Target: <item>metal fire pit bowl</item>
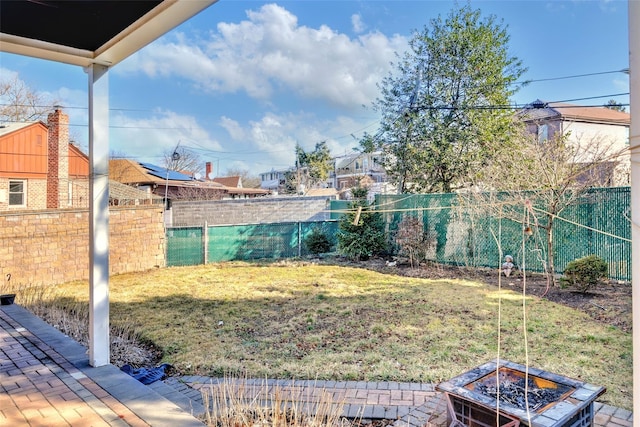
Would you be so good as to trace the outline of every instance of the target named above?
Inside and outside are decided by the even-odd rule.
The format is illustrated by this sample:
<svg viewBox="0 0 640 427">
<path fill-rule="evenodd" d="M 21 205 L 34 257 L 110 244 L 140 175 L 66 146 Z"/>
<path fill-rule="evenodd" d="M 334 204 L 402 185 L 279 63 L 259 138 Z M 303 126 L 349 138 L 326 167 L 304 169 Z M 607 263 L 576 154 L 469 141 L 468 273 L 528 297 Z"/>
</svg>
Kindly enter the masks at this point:
<svg viewBox="0 0 640 427">
<path fill-rule="evenodd" d="M 593 425 L 593 401 L 607 390 L 603 387 L 597 386 L 535 368 L 529 367 L 528 372 L 525 366 L 504 360 L 494 360 L 464 373 L 438 385 L 437 390 L 444 392 L 447 398 L 449 423 L 453 427 L 461 426 L 490 427 L 500 426 L 509 427 L 522 425 L 539 427 L 584 427 Z M 528 413 L 524 399 L 524 391 L 525 381 L 527 385 Z"/>
</svg>

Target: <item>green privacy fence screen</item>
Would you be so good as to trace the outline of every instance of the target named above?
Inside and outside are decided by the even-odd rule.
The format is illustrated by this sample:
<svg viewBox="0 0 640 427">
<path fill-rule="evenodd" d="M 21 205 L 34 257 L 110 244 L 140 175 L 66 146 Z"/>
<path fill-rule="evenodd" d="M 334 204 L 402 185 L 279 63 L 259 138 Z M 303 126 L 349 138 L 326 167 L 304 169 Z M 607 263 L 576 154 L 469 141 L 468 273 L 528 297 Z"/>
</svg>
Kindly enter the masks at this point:
<svg viewBox="0 0 640 427">
<path fill-rule="evenodd" d="M 167 228 L 166 233 L 166 262 L 167 266 L 182 266 L 202 264 L 204 259 L 203 232 L 203 227 L 182 227 L 178 228 Z"/>
<path fill-rule="evenodd" d="M 474 267 L 495 267 L 501 264 L 500 253 L 512 255 L 519 266 L 525 265 L 528 271 L 544 271 L 548 261 L 547 236 L 544 230 L 548 220 L 544 204 L 523 192 L 522 201 L 531 197 L 531 208 L 527 210 L 522 202 L 505 204 L 504 212 L 486 208 L 481 201 L 456 194 L 399 195 L 376 195 L 375 207 L 385 215 L 388 234 L 391 242 L 401 220 L 405 215 L 414 215 L 422 220 L 428 244 L 425 258 L 435 262 Z M 332 201 L 330 207 L 332 220 L 324 222 L 293 222 L 262 224 L 175 228 L 167 229 L 167 266 L 191 265 L 220 261 L 288 258 L 308 255 L 304 240 L 314 228 L 319 228 L 332 239 L 335 248 L 338 220 L 349 208 L 350 202 Z M 631 264 L 630 187 L 617 187 L 590 190 L 563 209 L 553 221 L 553 248 L 556 272 L 561 274 L 569 261 L 594 253 L 608 262 L 610 277 L 621 280 L 631 280 Z M 531 237 L 522 232 L 524 211 L 529 211 L 528 221 L 532 229 Z M 502 203 L 510 197 L 498 192 L 494 197 Z"/>
<path fill-rule="evenodd" d="M 495 267 L 500 265 L 500 248 L 503 255 L 511 254 L 520 266 L 524 263 L 528 271 L 544 271 L 548 261 L 547 234 L 544 227 L 548 226 L 549 215 L 544 202 L 532 194 L 523 193 L 518 197 L 498 192 L 491 198 L 487 197 L 483 199 L 457 194 L 399 195 L 381 195 L 376 198 L 376 208 L 385 214 L 389 235 L 394 235 L 403 216 L 412 215 L 422 220 L 428 243 L 426 258 L 438 262 L 458 265 Z M 574 200 L 556 216 L 552 218 L 552 243 L 556 273 L 562 273 L 568 262 L 593 253 L 608 261 L 610 277 L 621 280 L 631 280 L 631 264 L 630 187 L 625 187 L 593 189 Z M 524 234 L 524 227 L 529 224 L 532 235 Z"/>
<path fill-rule="evenodd" d="M 270 259 L 290 258 L 308 255 L 309 251 L 304 244 L 305 239 L 314 229 L 318 229 L 328 236 L 333 239 L 337 230 L 337 221 L 332 221 L 319 222 L 296 222 L 198 227 L 172 228 L 167 230 L 167 266 L 194 265 L 211 262 L 239 260 Z M 335 249 L 335 239 L 332 243 Z"/>
</svg>

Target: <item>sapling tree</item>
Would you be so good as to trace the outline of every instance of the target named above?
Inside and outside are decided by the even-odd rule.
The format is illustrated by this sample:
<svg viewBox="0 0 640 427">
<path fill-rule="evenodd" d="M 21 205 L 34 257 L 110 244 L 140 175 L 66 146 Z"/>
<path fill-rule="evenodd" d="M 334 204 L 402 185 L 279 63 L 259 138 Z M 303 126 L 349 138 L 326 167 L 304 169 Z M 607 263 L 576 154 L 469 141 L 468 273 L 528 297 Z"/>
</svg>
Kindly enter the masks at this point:
<svg viewBox="0 0 640 427">
<path fill-rule="evenodd" d="M 537 137 L 523 134 L 518 149 L 509 153 L 501 152 L 492 163 L 484 167 L 475 186 L 475 191 L 468 192 L 462 197 L 468 201 L 466 208 L 482 214 L 488 213 L 495 217 L 507 218 L 526 227 L 527 234 L 541 232 L 546 245 L 545 269 L 551 284 L 556 285 L 554 247 L 554 225 L 565 209 L 577 203 L 591 188 L 608 186 L 612 184 L 627 152 L 626 148 L 617 148 L 614 141 L 599 137 L 571 137 L 569 133 L 539 142 Z"/>
</svg>

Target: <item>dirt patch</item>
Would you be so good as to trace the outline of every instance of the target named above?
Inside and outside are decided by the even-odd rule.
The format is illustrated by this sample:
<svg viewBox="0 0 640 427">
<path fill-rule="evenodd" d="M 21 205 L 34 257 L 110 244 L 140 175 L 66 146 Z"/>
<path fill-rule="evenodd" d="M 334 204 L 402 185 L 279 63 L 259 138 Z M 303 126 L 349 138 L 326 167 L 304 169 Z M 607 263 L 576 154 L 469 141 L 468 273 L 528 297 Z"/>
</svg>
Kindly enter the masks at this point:
<svg viewBox="0 0 640 427">
<path fill-rule="evenodd" d="M 632 288 L 630 283 L 623 283 L 612 281 L 602 285 L 587 293 L 583 293 L 568 289 L 551 287 L 546 292 L 546 281 L 539 280 L 531 285 L 527 281 L 527 294 L 539 296 L 556 303 L 565 305 L 584 312 L 598 322 L 618 328 L 625 332 L 632 332 Z M 515 286 L 521 291 L 522 285 L 520 280 Z"/>
<path fill-rule="evenodd" d="M 555 287 L 549 284 L 546 275 L 535 273 L 527 273 L 525 278 L 520 271 L 509 277 L 501 276 L 501 286 L 521 293 L 523 288 L 526 288 L 526 295 L 536 296 L 558 304 L 564 305 L 586 313 L 592 318 L 600 323 L 614 327 L 628 333 L 632 332 L 632 287 L 630 282 L 622 282 L 611 280 L 586 293 L 578 292 L 569 288 Z M 365 261 L 355 262 L 342 259 L 335 259 L 331 261 L 342 265 L 357 266 L 381 272 L 411 277 L 438 279 L 463 279 L 476 280 L 494 286 L 498 286 L 498 271 L 485 268 L 471 268 L 441 265 L 428 263 L 416 267 L 406 263 L 375 258 Z"/>
</svg>

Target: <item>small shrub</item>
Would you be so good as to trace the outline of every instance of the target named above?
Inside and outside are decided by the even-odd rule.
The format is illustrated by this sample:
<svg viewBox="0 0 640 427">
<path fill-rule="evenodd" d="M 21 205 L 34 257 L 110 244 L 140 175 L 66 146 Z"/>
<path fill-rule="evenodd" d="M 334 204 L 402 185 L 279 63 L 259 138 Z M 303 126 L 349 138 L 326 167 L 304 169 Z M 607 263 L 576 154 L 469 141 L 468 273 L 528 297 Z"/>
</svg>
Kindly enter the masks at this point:
<svg viewBox="0 0 640 427">
<path fill-rule="evenodd" d="M 330 252 L 332 244 L 327 234 L 323 232 L 320 228 L 314 228 L 310 234 L 304 239 L 304 244 L 311 254 L 321 254 Z"/>
<path fill-rule="evenodd" d="M 398 255 L 407 257 L 412 268 L 426 259 L 426 253 L 430 246 L 429 240 L 424 230 L 423 224 L 418 218 L 409 215 L 404 217 L 398 225 L 398 229 L 395 236 L 396 245 L 398 246 Z"/>
<path fill-rule="evenodd" d="M 575 288 L 581 292 L 585 293 L 600 283 L 608 277 L 608 263 L 601 258 L 595 255 L 589 255 L 569 262 L 564 271 L 564 277 L 560 280 L 563 285 Z"/>
</svg>

